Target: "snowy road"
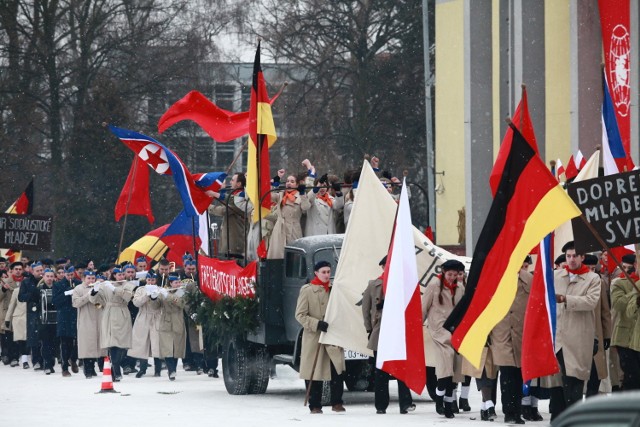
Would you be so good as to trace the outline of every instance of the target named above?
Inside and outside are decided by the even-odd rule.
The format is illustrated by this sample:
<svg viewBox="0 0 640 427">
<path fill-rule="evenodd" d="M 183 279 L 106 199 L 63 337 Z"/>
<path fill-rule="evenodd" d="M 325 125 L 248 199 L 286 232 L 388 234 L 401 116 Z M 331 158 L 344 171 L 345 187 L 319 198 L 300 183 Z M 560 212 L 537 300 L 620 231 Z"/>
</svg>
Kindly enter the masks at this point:
<svg viewBox="0 0 640 427">
<path fill-rule="evenodd" d="M 369 427 L 384 426 L 400 422 L 403 426 L 482 426 L 490 423 L 478 421 L 480 396 L 473 381 L 470 397 L 472 412 L 460 414 L 450 421 L 435 413 L 434 403 L 427 397 L 419 396 L 413 398 L 418 407 L 414 413 L 399 415 L 395 383 L 391 383 L 392 401 L 386 415 L 376 415 L 373 403 L 373 393 L 345 391 L 344 397 L 347 413 L 339 415 L 325 407 L 323 415 L 310 415 L 308 409 L 303 407 L 304 383 L 297 378 L 297 373 L 288 367 L 278 366 L 278 377 L 271 380 L 266 395 L 231 396 L 227 394 L 222 378 L 216 379 L 190 372 L 184 372 L 179 365 L 176 382 L 169 382 L 165 370 L 162 378 L 146 377 L 137 380 L 134 375 L 125 376 L 122 382 L 114 384 L 119 394 L 94 394 L 100 389 L 101 377 L 86 380 L 82 374 L 74 374 L 69 378 L 62 378 L 58 365 L 55 374 L 46 377 L 42 372 L 0 365 L 0 427 L 35 426 L 43 427 L 108 426 L 171 426 L 175 427 L 212 426 L 228 423 L 237 426 L 279 427 L 284 426 L 347 426 L 360 425 Z M 548 401 L 541 401 L 540 412 L 548 420 Z M 497 410 L 500 418 L 490 425 L 504 425 L 499 403 Z M 548 421 L 527 424 L 535 426 L 548 426 Z"/>
</svg>

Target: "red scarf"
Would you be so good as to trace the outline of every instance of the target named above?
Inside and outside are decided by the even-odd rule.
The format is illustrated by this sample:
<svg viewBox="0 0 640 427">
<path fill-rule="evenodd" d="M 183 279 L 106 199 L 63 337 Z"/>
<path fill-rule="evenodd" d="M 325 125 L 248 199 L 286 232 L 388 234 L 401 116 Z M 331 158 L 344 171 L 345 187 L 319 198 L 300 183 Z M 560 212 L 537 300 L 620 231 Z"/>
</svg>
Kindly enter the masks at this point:
<svg viewBox="0 0 640 427">
<path fill-rule="evenodd" d="M 636 274 L 638 273 L 633 272 L 628 275 L 635 281 L 636 281 L 640 280 L 640 277 Z M 624 273 L 620 273 L 619 278 L 626 278 L 626 276 Z"/>
<path fill-rule="evenodd" d="M 332 207 L 333 201 L 328 192 L 325 192 L 324 195 L 322 195 L 318 194 L 316 197 L 321 200 L 325 202 L 329 207 Z"/>
<path fill-rule="evenodd" d="M 321 286 L 325 289 L 325 292 L 329 292 L 330 286 L 329 287 L 330 282 L 329 281 L 325 282 L 322 282 L 316 275 L 310 283 L 314 285 Z"/>
<path fill-rule="evenodd" d="M 578 269 L 573 270 L 568 267 L 568 265 L 565 266 L 565 268 L 570 274 L 574 274 L 579 275 L 587 273 L 591 271 L 589 267 L 586 265 L 582 264 Z"/>
<path fill-rule="evenodd" d="M 297 190 L 287 190 L 283 195 L 281 206 L 283 206 L 290 200 L 292 204 L 295 203 L 296 197 L 296 196 L 298 192 Z"/>
<path fill-rule="evenodd" d="M 16 276 L 12 274 L 12 277 L 15 282 L 19 282 L 23 281 L 24 277 L 22 274 L 18 276 Z"/>
<path fill-rule="evenodd" d="M 455 294 L 458 285 L 457 281 L 452 284 L 451 284 L 444 278 L 442 274 L 438 276 L 446 289 L 447 288 L 450 292 L 452 297 L 456 295 Z"/>
</svg>

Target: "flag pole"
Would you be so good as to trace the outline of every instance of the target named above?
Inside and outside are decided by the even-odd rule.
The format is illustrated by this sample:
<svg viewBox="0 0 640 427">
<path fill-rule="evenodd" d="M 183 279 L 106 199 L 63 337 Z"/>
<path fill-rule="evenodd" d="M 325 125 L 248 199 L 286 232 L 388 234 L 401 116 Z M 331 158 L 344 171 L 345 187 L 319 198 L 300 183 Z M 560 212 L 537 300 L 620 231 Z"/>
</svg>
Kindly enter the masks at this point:
<svg viewBox="0 0 640 427">
<path fill-rule="evenodd" d="M 123 225 L 120 238 L 118 249 L 118 260 L 120 256 L 122 251 L 122 248 L 127 221 L 130 204 L 132 197 L 132 191 L 136 176 L 137 172 L 137 167 L 139 156 L 135 154 L 134 165 L 134 171 L 132 179 L 129 188 L 129 192 L 125 210 Z"/>
<path fill-rule="evenodd" d="M 198 258 L 197 239 L 196 240 L 195 222 L 196 218 L 194 215 L 192 218 L 192 239 L 193 241 L 194 259 L 197 265 Z"/>
<path fill-rule="evenodd" d="M 629 274 L 623 267 L 621 263 L 613 253 L 610 248 L 590 222 L 588 221 L 583 213 L 581 213 L 580 218 L 585 224 L 589 230 L 598 241 L 603 248 L 608 251 L 608 256 L 611 256 L 616 264 L 620 269 L 624 275 L 627 280 L 633 285 L 637 292 L 640 292 L 640 288 L 636 284 Z M 636 255 L 637 258 L 637 252 Z"/>
</svg>

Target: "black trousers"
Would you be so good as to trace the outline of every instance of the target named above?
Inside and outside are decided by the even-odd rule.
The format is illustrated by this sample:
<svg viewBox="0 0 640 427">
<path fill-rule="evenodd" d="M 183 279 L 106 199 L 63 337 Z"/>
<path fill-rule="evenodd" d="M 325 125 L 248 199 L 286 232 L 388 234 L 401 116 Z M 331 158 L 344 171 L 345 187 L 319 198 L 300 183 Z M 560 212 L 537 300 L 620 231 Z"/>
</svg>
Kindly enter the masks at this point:
<svg viewBox="0 0 640 427">
<path fill-rule="evenodd" d="M 19 358 L 18 349 L 17 345 L 13 342 L 13 333 L 10 331 L 4 331 L 4 333 L 0 335 L 0 344 L 2 348 L 1 355 L 3 357 L 7 357 L 11 360 L 16 360 Z M 1 322 L 4 319 L 0 319 Z"/>
<path fill-rule="evenodd" d="M 556 355 L 560 366 L 563 384 L 562 387 L 556 387 L 551 389 L 551 396 L 549 408 L 553 420 L 554 419 L 570 406 L 582 400 L 584 384 L 584 381 L 574 377 L 567 376 L 562 350 L 560 350 Z"/>
<path fill-rule="evenodd" d="M 522 378 L 521 369 L 513 366 L 502 366 L 499 368 L 500 374 L 501 400 L 504 415 L 511 415 L 517 417 L 521 415 L 521 404 L 523 383 Z"/>
<path fill-rule="evenodd" d="M 389 381 L 396 379 L 380 369 L 375 368 L 374 375 L 374 381 L 375 403 L 376 410 L 386 410 L 389 405 L 390 398 L 389 393 Z M 397 380 L 398 386 L 399 405 L 401 410 L 403 410 L 410 406 L 413 402 L 410 390 L 402 380 Z M 377 356 L 377 352 L 374 352 L 374 367 L 375 365 Z"/>
<path fill-rule="evenodd" d="M 331 378 L 330 382 L 331 396 L 330 402 L 331 406 L 343 403 L 342 397 L 344 388 L 342 374 L 338 375 L 332 363 L 330 364 L 331 370 Z M 322 408 L 322 395 L 323 381 L 311 381 L 311 386 L 309 400 L 309 408 L 311 409 Z M 309 387 L 309 380 L 304 380 L 307 387 Z"/>
<path fill-rule="evenodd" d="M 428 394 L 433 401 L 437 400 L 436 399 L 437 378 L 435 374 L 435 367 L 426 366 L 426 387 Z"/>
<path fill-rule="evenodd" d="M 623 384 L 623 388 L 625 391 L 630 390 L 636 390 L 640 389 L 640 352 L 624 347 L 617 347 L 621 367 L 624 373 Z"/>
<path fill-rule="evenodd" d="M 208 339 L 206 338 L 206 334 L 204 334 L 204 353 L 203 351 L 204 363 L 206 369 L 212 369 L 216 372 L 218 368 L 219 358 L 218 346 L 212 343 L 208 342 Z"/>
<path fill-rule="evenodd" d="M 161 373 L 162 359 L 158 358 L 154 358 L 154 373 Z M 148 360 L 147 358 L 141 358 L 143 359 L 138 359 L 140 362 L 140 371 L 145 372 L 146 372 L 149 365 Z"/>
<path fill-rule="evenodd" d="M 168 357 L 164 359 L 167 366 L 168 374 L 175 373 L 177 369 L 177 365 L 178 359 L 173 357 Z"/>
<path fill-rule="evenodd" d="M 32 364 L 34 365 L 39 362 L 42 366 L 44 364 L 42 354 L 42 343 L 40 340 L 37 345 L 30 348 L 32 360 Z"/>
<path fill-rule="evenodd" d="M 85 376 L 96 372 L 95 369 L 95 365 L 96 359 L 94 358 L 87 358 L 83 359 L 83 371 L 85 375 Z"/>
<path fill-rule="evenodd" d="M 598 377 L 597 369 L 595 363 L 595 359 L 592 363 L 590 377 L 587 382 L 586 391 L 586 396 L 588 397 L 596 395 L 600 392 L 599 391 L 601 381 Z"/>
<path fill-rule="evenodd" d="M 69 367 L 69 360 L 75 360 L 73 355 L 74 351 L 75 343 L 75 339 L 72 337 L 60 337 L 60 345 L 62 364 L 62 371 L 68 371 Z"/>
<path fill-rule="evenodd" d="M 110 347 L 108 350 L 111 361 L 112 367 L 112 378 L 121 377 L 122 375 L 122 364 L 126 356 L 127 349 L 116 347 Z"/>
<path fill-rule="evenodd" d="M 453 395 L 454 384 L 453 381 L 453 377 L 446 377 L 444 378 L 438 378 L 437 383 L 437 388 L 440 390 L 445 390 L 445 396 L 448 397 L 452 397 Z"/>
<path fill-rule="evenodd" d="M 57 348 L 56 344 L 57 342 L 55 334 L 55 325 L 51 325 L 54 327 L 52 332 L 51 330 L 45 332 L 41 334 L 41 352 L 43 363 L 43 369 L 53 369 L 55 364 L 55 359 L 57 352 Z M 43 325 L 43 332 L 45 327 L 50 325 Z M 34 360 L 34 364 L 36 363 Z"/>
</svg>

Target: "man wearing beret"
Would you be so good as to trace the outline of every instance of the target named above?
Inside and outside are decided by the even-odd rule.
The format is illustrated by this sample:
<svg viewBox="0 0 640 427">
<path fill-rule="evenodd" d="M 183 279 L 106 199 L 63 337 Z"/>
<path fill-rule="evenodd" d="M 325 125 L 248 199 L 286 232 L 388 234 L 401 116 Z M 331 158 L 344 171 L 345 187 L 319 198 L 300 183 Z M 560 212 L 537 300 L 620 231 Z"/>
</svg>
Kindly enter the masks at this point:
<svg viewBox="0 0 640 427">
<path fill-rule="evenodd" d="M 336 412 L 345 412 L 342 399 L 343 387 L 342 373 L 345 369 L 344 351 L 341 347 L 320 344 L 319 341 L 321 332 L 326 332 L 330 326 L 324 319 L 329 297 L 330 288 L 331 266 L 328 261 L 320 261 L 314 265 L 315 276 L 310 282 L 301 287 L 294 318 L 303 326 L 302 345 L 300 364 L 300 378 L 304 379 L 310 391 L 309 400 L 309 407 L 311 414 L 322 414 L 322 382 L 331 380 L 331 400 L 332 410 Z"/>
<path fill-rule="evenodd" d="M 595 309 L 600 300 L 601 288 L 601 278 L 587 266 L 583 264 L 585 254 L 577 252 L 573 241 L 565 244 L 562 249 L 565 255 L 567 264 L 564 269 L 555 270 L 554 278 L 556 297 L 556 316 L 557 320 L 556 341 L 556 356 L 560 365 L 562 386 L 551 388 L 550 412 L 552 421 L 566 409 L 566 408 L 582 400 L 584 384 L 590 377 L 593 355 L 597 352 L 598 346 L 596 331 Z"/>
<path fill-rule="evenodd" d="M 77 310 L 72 303 L 72 293 L 74 288 L 82 282 L 75 277 L 75 270 L 73 266 L 68 266 L 65 270 L 65 278 L 55 283 L 53 287 L 53 302 L 57 310 L 57 335 L 60 339 L 60 343 L 63 375 L 68 374 L 69 365 L 71 362 L 71 368 L 73 373 L 78 373 L 78 366 L 76 362 L 77 348 L 76 349 L 77 327 Z"/>
</svg>

